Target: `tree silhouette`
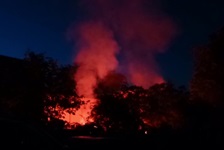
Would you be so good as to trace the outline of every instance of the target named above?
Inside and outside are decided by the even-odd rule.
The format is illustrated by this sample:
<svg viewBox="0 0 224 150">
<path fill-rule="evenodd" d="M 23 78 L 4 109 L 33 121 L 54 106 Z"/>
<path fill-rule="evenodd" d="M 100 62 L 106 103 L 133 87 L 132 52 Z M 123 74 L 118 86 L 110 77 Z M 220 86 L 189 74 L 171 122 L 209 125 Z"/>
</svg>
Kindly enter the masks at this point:
<svg viewBox="0 0 224 150">
<path fill-rule="evenodd" d="M 110 72 L 103 80 L 99 81 L 98 86 L 95 91 L 96 95 L 99 100 L 99 104 L 92 110 L 92 116 L 98 125 L 104 128 L 107 132 L 108 133 L 119 134 L 124 133 L 128 133 L 128 131 L 136 131 L 135 126 L 135 119 L 138 119 L 133 115 L 135 114 L 130 113 L 129 102 L 125 100 L 123 96 L 122 91 L 126 85 L 127 84 L 126 79 L 122 74 L 114 73 L 116 72 Z"/>
<path fill-rule="evenodd" d="M 32 52 L 27 52 L 24 60 L 30 64 L 27 69 L 30 76 L 30 82 L 33 82 L 32 90 L 30 93 L 29 98 L 33 100 L 29 103 L 26 102 L 26 108 L 33 109 L 39 105 L 39 110 L 41 115 L 39 117 L 46 122 L 50 120 L 54 121 L 56 118 L 59 119 L 63 116 L 63 112 L 67 109 L 70 114 L 75 112 L 69 112 L 70 108 L 74 108 L 72 109 L 78 108 L 81 102 L 76 93 L 75 88 L 75 82 L 73 79 L 73 75 L 76 70 L 76 66 L 66 65 L 68 66 L 59 66 L 56 61 L 49 57 L 45 57 L 44 54 L 36 54 Z"/>
<path fill-rule="evenodd" d="M 120 84 L 119 88 L 113 89 L 115 88 L 110 89 L 110 86 L 105 86 L 109 77 L 107 77 L 100 82 L 96 91 L 97 98 L 99 99 L 99 104 L 93 109 L 92 114 L 96 121 L 99 125 L 104 127 L 107 131 L 116 132 L 136 133 L 142 130 L 153 129 L 151 128 L 159 127 L 164 124 L 174 127 L 180 126 L 183 121 L 183 113 L 182 109 L 186 103 L 188 99 L 188 93 L 186 89 L 182 88 L 176 88 L 170 83 L 157 84 L 147 89 L 137 86 L 131 86 L 124 82 L 119 82 Z"/>
<path fill-rule="evenodd" d="M 3 71 L 0 76 L 0 91 L 1 89 L 0 98 L 0 104 L 1 111 L 8 115 L 10 114 L 13 116 L 28 122 L 34 122 L 47 124 L 50 126 L 57 128 L 62 126 L 63 121 L 61 120 L 64 112 L 73 113 L 78 108 L 81 102 L 79 98 L 76 93 L 75 86 L 75 82 L 73 76 L 75 72 L 77 67 L 74 65 L 68 65 L 60 66 L 53 58 L 47 57 L 43 54 L 37 54 L 29 50 L 25 55 L 24 59 L 17 59 L 6 57 L 1 57 L 0 61 L 1 61 L 0 65 Z"/>
<path fill-rule="evenodd" d="M 223 109 L 224 105 L 224 97 L 223 93 L 224 87 L 224 61 L 223 57 L 224 51 L 224 28 L 222 28 L 211 35 L 207 43 L 194 49 L 194 73 L 192 79 L 190 83 L 190 96 L 192 104 L 190 108 L 191 112 L 189 118 L 192 120 L 191 123 L 193 130 L 199 133 L 200 138 L 210 141 L 211 144 L 217 143 L 221 144 L 221 140 L 224 133 L 223 127 L 224 123 L 223 117 L 224 113 Z"/>
<path fill-rule="evenodd" d="M 208 43 L 202 46 L 196 47 L 194 50 L 194 72 L 193 77 L 191 81 L 190 87 L 191 93 L 191 98 L 192 100 L 196 100 L 203 101 L 209 103 L 214 106 L 218 106 L 222 102 L 223 96 L 224 82 L 223 78 L 224 74 L 224 67 L 223 69 L 224 61 L 223 57 L 224 43 L 224 28 L 222 28 L 222 29 L 212 35 L 209 40 Z"/>
<path fill-rule="evenodd" d="M 145 120 L 148 125 L 158 127 L 165 124 L 168 125 L 172 127 L 176 127 L 181 126 L 184 120 L 183 108 L 186 103 L 187 103 L 188 97 L 188 93 L 186 89 L 181 87 L 177 88 L 172 84 L 170 83 L 164 83 L 160 84 L 154 84 L 156 85 L 150 87 L 147 91 L 147 97 L 141 104 L 142 113 L 141 115 Z"/>
</svg>

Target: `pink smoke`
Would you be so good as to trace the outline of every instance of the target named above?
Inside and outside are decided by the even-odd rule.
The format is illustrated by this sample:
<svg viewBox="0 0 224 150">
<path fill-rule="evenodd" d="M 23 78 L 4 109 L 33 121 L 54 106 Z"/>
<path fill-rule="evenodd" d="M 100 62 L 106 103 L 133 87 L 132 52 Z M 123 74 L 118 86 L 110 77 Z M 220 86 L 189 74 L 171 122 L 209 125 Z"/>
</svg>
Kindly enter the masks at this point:
<svg viewBox="0 0 224 150">
<path fill-rule="evenodd" d="M 78 49 L 77 54 L 74 61 L 80 65 L 75 75 L 75 79 L 77 83 L 77 91 L 79 95 L 82 95 L 86 98 L 94 99 L 94 90 L 98 79 L 103 79 L 110 71 L 119 70 L 122 68 L 122 71 L 131 83 L 146 88 L 156 83 L 165 82 L 161 74 L 160 74 L 158 66 L 155 59 L 155 55 L 165 51 L 175 37 L 177 33 L 176 27 L 172 20 L 168 16 L 164 15 L 154 1 L 140 0 L 83 0 L 80 4 L 87 12 L 89 16 L 88 16 L 87 20 L 75 27 L 76 35 L 75 41 L 79 47 L 75 48 Z"/>
<path fill-rule="evenodd" d="M 75 75 L 75 79 L 77 83 L 77 91 L 79 95 L 82 95 L 87 98 L 94 98 L 94 94 L 93 91 L 96 85 L 97 81 L 97 79 L 103 79 L 107 74 L 107 73 L 116 69 L 118 65 L 118 62 L 116 58 L 116 54 L 117 54 L 119 49 L 117 44 L 115 40 L 113 38 L 113 33 L 106 27 L 100 22 L 88 22 L 83 24 L 82 24 L 79 29 L 80 40 L 81 42 L 79 46 L 80 48 L 75 60 L 80 65 L 76 74 Z"/>
<path fill-rule="evenodd" d="M 84 0 L 81 5 L 86 8 L 90 15 L 90 18 L 103 21 L 105 25 L 111 29 L 115 35 L 118 43 L 121 48 L 120 57 L 122 59 L 118 68 L 122 68 L 122 72 L 126 72 L 125 73 L 130 82 L 136 85 L 142 86 L 146 88 L 156 83 L 160 83 L 164 81 L 164 80 L 159 71 L 159 68 L 157 64 L 155 59 L 155 55 L 162 52 L 165 52 L 177 34 L 177 28 L 173 21 L 167 16 L 163 13 L 159 7 L 158 3 L 152 0 L 149 1 L 145 0 Z"/>
</svg>

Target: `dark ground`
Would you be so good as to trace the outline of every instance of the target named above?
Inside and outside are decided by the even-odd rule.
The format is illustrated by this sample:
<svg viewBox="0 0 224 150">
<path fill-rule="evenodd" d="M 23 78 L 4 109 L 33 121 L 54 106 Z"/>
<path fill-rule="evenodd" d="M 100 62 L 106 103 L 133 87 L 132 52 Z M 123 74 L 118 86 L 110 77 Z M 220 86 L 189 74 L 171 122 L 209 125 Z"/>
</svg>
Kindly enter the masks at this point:
<svg viewBox="0 0 224 150">
<path fill-rule="evenodd" d="M 69 145 L 71 149 L 81 148 L 100 149 L 114 149 L 118 148 L 135 149 L 151 149 L 155 150 L 166 149 L 176 149 L 180 150 L 199 149 L 211 149 L 213 150 L 218 149 L 222 149 L 223 147 L 223 139 L 222 137 L 218 137 L 218 135 L 214 135 L 214 137 L 208 137 L 205 135 L 191 135 L 186 133 L 184 136 L 184 134 L 180 135 L 155 135 L 143 137 L 122 137 L 104 138 L 78 137 L 74 137 L 69 139 L 68 141 L 68 145 Z"/>
</svg>

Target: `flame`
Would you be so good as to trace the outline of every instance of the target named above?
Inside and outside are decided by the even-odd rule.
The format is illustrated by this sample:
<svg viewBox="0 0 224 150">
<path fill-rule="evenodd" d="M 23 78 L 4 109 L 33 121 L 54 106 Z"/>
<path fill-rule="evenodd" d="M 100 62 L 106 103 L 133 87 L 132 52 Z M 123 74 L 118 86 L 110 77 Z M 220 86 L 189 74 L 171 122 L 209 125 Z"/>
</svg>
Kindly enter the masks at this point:
<svg viewBox="0 0 224 150">
<path fill-rule="evenodd" d="M 77 51 L 74 61 L 79 67 L 74 77 L 77 84 L 76 88 L 78 95 L 91 99 L 91 103 L 94 103 L 98 100 L 95 100 L 94 90 L 99 79 L 103 79 L 110 71 L 114 71 L 121 70 L 127 77 L 131 83 L 146 88 L 154 84 L 163 82 L 164 80 L 157 67 L 155 56 L 158 53 L 164 52 L 177 34 L 176 26 L 170 18 L 162 13 L 154 3 L 154 1 L 138 0 L 122 0 L 120 4 L 113 0 L 83 0 L 83 5 L 88 9 L 89 15 L 88 19 L 90 19 L 79 24 L 69 31 L 73 33 L 69 34 L 76 44 L 75 50 Z M 85 124 L 92 108 L 85 99 L 85 104 L 77 111 L 76 116 L 72 117 L 78 123 Z"/>
<path fill-rule="evenodd" d="M 82 102 L 83 100 L 84 104 L 82 104 L 78 110 L 74 110 L 75 113 L 74 114 L 70 113 L 68 113 L 65 109 L 61 118 L 61 119 L 67 122 L 69 126 L 68 128 L 70 128 L 71 125 L 77 125 L 75 124 L 84 125 L 88 123 L 94 122 L 93 118 L 90 117 L 92 108 L 97 104 L 97 99 L 86 98 L 82 98 Z"/>
<path fill-rule="evenodd" d="M 87 122 L 93 106 L 96 104 L 97 100 L 95 99 L 94 92 L 98 79 L 102 79 L 111 71 L 115 70 L 118 66 L 118 62 L 116 56 L 119 50 L 117 43 L 113 38 L 113 33 L 101 22 L 88 22 L 81 25 L 78 31 L 80 39 L 79 46 L 79 52 L 76 57 L 75 60 L 76 63 L 80 65 L 74 77 L 77 84 L 76 88 L 78 95 L 85 97 L 82 101 L 86 103 L 80 107 L 76 114 L 73 118 L 75 122 L 77 122 L 81 124 L 85 124 Z"/>
</svg>

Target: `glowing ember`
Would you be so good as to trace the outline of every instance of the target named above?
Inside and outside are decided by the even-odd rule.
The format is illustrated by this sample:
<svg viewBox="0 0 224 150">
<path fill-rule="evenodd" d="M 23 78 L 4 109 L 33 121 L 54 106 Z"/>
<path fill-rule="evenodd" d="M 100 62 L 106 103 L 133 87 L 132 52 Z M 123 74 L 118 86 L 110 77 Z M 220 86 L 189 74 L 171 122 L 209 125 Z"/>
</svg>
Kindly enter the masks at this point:
<svg viewBox="0 0 224 150">
<path fill-rule="evenodd" d="M 146 131 L 143 133 L 148 134 L 148 132 Z"/>
</svg>

